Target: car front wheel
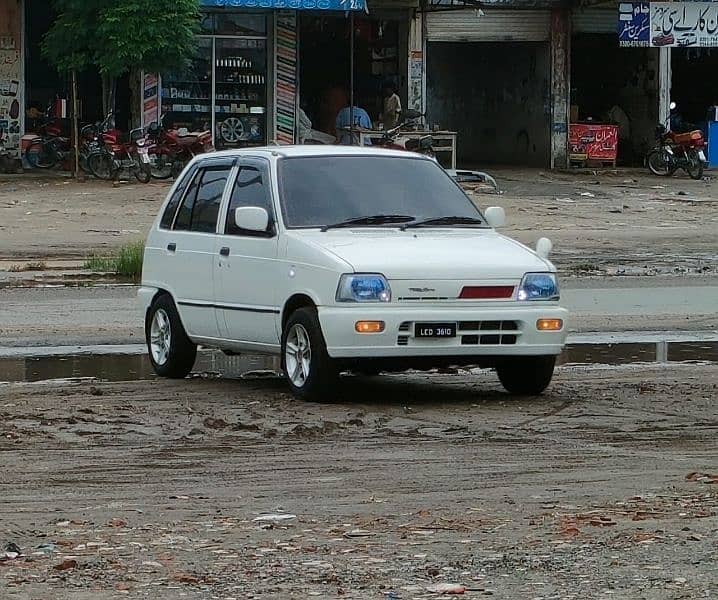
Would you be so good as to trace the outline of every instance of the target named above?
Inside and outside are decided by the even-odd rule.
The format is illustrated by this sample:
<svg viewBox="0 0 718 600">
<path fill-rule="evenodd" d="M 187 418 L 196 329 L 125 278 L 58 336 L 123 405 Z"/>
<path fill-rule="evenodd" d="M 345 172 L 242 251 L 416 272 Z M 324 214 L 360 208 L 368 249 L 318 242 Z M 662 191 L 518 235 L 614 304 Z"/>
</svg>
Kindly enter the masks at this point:
<svg viewBox="0 0 718 600">
<path fill-rule="evenodd" d="M 510 394 L 519 395 L 539 395 L 547 388 L 552 379 L 556 358 L 555 356 L 532 356 L 530 357 L 510 357 L 502 360 L 496 367 L 497 374 L 502 385 Z"/>
<path fill-rule="evenodd" d="M 301 308 L 291 314 L 284 328 L 282 339 L 282 367 L 292 392 L 300 399 L 314 401 L 325 401 L 330 399 L 338 383 L 338 370 L 328 354 L 316 310 L 312 308 Z"/>
<path fill-rule="evenodd" d="M 146 340 L 151 363 L 156 373 L 163 377 L 180 379 L 186 377 L 190 372 L 195 362 L 197 347 L 187 336 L 172 298 L 166 294 L 162 294 L 153 302 L 148 312 L 146 322 Z"/>
</svg>

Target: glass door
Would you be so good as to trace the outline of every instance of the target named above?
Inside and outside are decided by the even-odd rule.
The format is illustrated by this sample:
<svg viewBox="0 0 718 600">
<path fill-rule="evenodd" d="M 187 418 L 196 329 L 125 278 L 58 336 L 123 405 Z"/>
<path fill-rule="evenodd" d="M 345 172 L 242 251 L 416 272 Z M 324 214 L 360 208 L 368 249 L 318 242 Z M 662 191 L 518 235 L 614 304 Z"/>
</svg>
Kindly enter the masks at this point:
<svg viewBox="0 0 718 600">
<path fill-rule="evenodd" d="M 212 68 L 213 42 L 212 38 L 206 37 L 197 38 L 198 51 L 189 68 L 181 71 L 163 73 L 162 80 L 162 97 L 161 101 L 163 122 L 166 127 L 183 127 L 190 131 L 200 131 L 211 130 L 212 122 L 211 108 L 212 104 Z"/>
<path fill-rule="evenodd" d="M 214 66 L 214 127 L 215 147 L 220 148 L 228 148 L 264 145 L 266 141 L 267 111 L 267 46 L 266 39 L 254 38 L 235 38 L 215 37 Z"/>
</svg>

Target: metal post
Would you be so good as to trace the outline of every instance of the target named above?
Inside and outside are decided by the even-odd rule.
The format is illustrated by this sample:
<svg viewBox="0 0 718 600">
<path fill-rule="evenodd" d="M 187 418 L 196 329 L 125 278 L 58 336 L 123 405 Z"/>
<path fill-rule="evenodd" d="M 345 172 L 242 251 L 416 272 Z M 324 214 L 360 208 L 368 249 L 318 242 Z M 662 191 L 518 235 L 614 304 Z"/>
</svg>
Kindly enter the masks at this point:
<svg viewBox="0 0 718 600">
<path fill-rule="evenodd" d="M 354 66 L 354 37 L 355 33 L 354 20 L 354 12 L 351 10 L 350 15 L 350 89 L 350 143 L 352 146 L 354 142 Z"/>
<path fill-rule="evenodd" d="M 79 125 L 78 123 L 79 113 L 77 74 L 74 69 L 72 72 L 72 110 L 73 114 L 72 118 L 73 122 L 74 152 L 74 174 L 76 178 L 80 179 L 79 156 L 80 147 L 79 136 Z"/>
</svg>

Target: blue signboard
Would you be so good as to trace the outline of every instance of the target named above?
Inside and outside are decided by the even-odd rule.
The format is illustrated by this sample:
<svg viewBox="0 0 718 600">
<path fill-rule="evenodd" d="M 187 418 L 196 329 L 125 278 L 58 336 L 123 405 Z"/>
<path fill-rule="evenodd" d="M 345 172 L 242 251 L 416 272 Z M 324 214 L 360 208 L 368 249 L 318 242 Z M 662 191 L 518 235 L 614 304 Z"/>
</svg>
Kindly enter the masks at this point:
<svg viewBox="0 0 718 600">
<path fill-rule="evenodd" d="M 348 11 L 366 11 L 366 0 L 200 0 L 200 5 L 204 7 L 216 7 L 250 9 L 272 9 L 295 10 L 303 10 Z"/>
<path fill-rule="evenodd" d="M 650 6 L 649 2 L 620 2 L 619 7 L 618 27 L 619 45 L 622 47 L 646 47 L 650 45 Z"/>
</svg>

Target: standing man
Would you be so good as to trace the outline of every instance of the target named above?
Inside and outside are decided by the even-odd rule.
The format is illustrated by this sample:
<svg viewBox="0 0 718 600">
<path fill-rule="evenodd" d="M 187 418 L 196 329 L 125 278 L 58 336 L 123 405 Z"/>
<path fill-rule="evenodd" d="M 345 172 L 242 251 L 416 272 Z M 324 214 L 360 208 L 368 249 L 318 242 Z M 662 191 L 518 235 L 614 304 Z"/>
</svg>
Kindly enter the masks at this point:
<svg viewBox="0 0 718 600">
<path fill-rule="evenodd" d="M 384 97 L 382 119 L 385 131 L 386 130 L 393 128 L 399 123 L 399 116 L 402 110 L 399 96 L 396 93 L 391 83 L 387 82 L 383 87 Z"/>
</svg>

